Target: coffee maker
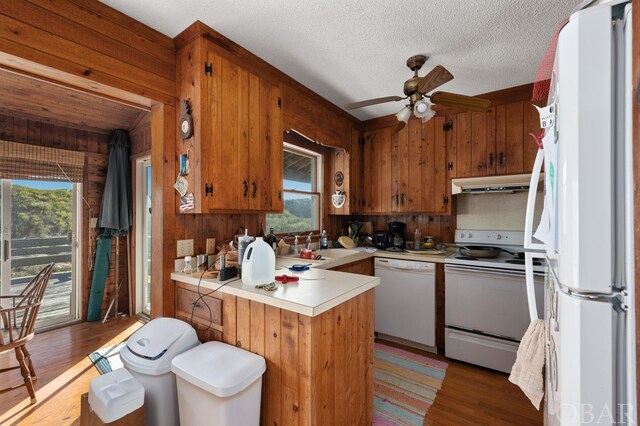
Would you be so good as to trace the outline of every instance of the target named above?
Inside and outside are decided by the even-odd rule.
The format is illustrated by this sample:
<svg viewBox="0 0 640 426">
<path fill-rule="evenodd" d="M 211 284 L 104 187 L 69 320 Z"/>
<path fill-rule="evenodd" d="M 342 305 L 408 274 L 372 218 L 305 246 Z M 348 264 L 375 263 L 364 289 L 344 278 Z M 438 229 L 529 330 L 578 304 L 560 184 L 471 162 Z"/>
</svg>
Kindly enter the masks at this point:
<svg viewBox="0 0 640 426">
<path fill-rule="evenodd" d="M 402 222 L 388 222 L 388 241 L 387 248 L 384 250 L 391 251 L 403 251 L 405 244 L 405 236 L 406 224 Z"/>
</svg>

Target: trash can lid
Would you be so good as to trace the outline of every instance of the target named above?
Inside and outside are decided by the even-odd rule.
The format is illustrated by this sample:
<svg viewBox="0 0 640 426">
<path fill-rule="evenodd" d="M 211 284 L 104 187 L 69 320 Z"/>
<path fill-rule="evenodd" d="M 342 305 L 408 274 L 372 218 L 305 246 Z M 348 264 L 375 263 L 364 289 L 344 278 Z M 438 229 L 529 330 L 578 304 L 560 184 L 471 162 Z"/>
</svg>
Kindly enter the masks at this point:
<svg viewBox="0 0 640 426">
<path fill-rule="evenodd" d="M 226 397 L 234 395 L 245 389 L 261 376 L 266 370 L 266 362 L 262 356 L 220 342 L 207 342 L 177 356 L 172 360 L 172 371 L 178 376 L 194 385 L 219 397 Z"/>
<path fill-rule="evenodd" d="M 171 318 L 158 318 L 151 321 L 137 331 L 128 339 L 125 347 L 120 351 L 121 359 L 126 367 L 138 372 L 154 375 L 170 372 L 172 358 L 176 355 L 185 351 L 199 344 L 196 332 L 191 325 L 183 321 Z"/>
</svg>

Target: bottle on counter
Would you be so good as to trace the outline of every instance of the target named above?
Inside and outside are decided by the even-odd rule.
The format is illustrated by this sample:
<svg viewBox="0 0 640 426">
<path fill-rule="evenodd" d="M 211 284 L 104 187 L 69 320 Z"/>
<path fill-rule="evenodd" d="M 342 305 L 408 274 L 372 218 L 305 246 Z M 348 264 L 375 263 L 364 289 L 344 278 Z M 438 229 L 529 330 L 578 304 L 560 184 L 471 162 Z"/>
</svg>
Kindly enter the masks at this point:
<svg viewBox="0 0 640 426">
<path fill-rule="evenodd" d="M 270 230 L 269 234 L 267 238 L 267 243 L 271 246 L 274 251 L 274 253 L 277 249 L 277 238 L 274 233 L 274 229 L 273 226 Z"/>
<path fill-rule="evenodd" d="M 258 237 L 265 239 L 266 237 L 266 235 L 264 229 L 262 221 L 261 223 L 260 221 L 258 233 Z"/>
<path fill-rule="evenodd" d="M 328 249 L 328 236 L 326 232 L 326 230 L 323 230 L 321 234 L 319 245 L 319 248 L 322 249 Z"/>
<path fill-rule="evenodd" d="M 421 232 L 419 228 L 416 228 L 414 234 L 414 250 L 420 250 L 422 245 L 422 239 Z"/>
<path fill-rule="evenodd" d="M 190 256 L 185 256 L 184 260 L 185 264 L 182 272 L 186 274 L 190 274 L 194 272 L 193 270 L 192 261 L 192 257 Z"/>
</svg>

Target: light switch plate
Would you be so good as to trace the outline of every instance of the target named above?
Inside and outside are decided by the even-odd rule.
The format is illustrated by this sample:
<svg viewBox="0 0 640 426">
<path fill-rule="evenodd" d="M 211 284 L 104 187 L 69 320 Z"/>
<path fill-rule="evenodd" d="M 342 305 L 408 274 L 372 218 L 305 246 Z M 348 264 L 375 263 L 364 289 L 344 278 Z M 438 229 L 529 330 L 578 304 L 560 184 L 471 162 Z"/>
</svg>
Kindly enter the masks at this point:
<svg viewBox="0 0 640 426">
<path fill-rule="evenodd" d="M 97 224 L 98 218 L 90 218 L 90 227 L 91 229 L 95 229 L 97 226 Z"/>
<path fill-rule="evenodd" d="M 187 240 L 178 240 L 177 243 L 177 257 L 192 256 L 193 256 L 194 252 L 194 241 L 193 239 L 189 239 Z"/>
<path fill-rule="evenodd" d="M 216 243 L 216 239 L 214 238 L 207 238 L 206 241 L 206 254 L 213 254 L 215 253 Z"/>
</svg>

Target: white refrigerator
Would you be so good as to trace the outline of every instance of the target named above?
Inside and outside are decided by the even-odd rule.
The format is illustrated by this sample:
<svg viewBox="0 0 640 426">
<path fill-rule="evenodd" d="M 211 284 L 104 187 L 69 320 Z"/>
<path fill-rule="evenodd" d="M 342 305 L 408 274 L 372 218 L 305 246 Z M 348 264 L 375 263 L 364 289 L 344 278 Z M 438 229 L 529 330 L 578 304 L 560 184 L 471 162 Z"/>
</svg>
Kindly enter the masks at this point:
<svg viewBox="0 0 640 426">
<path fill-rule="evenodd" d="M 536 257 L 545 258 L 547 263 L 545 310 L 546 331 L 545 400 L 545 425 L 637 424 L 635 342 L 632 151 L 631 146 L 631 2 L 618 0 L 591 5 L 574 13 L 559 35 L 548 107 L 540 113 L 546 127 L 542 150 L 538 152 L 532 176 L 525 226 L 525 239 L 527 282 L 529 294 L 533 295 L 533 278 L 531 260 Z M 544 211 L 534 235 L 533 226 L 537 181 L 540 173 L 544 173 Z M 529 297 L 529 306 L 532 320 L 537 316 L 535 297 Z"/>
</svg>

